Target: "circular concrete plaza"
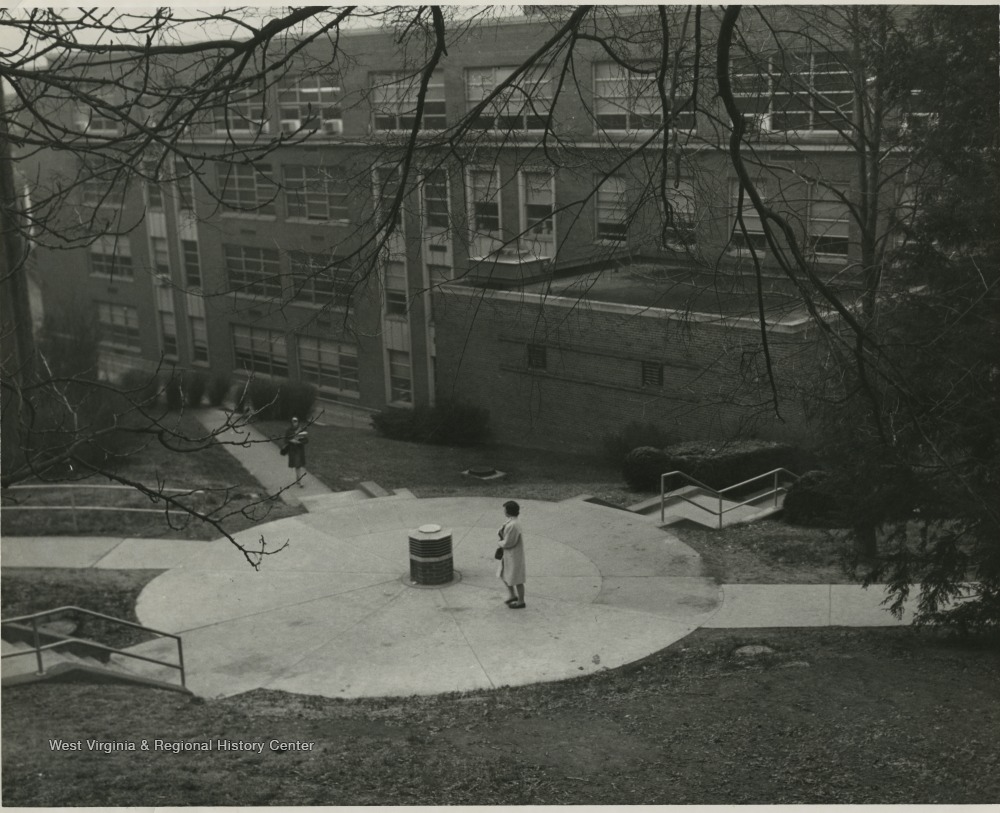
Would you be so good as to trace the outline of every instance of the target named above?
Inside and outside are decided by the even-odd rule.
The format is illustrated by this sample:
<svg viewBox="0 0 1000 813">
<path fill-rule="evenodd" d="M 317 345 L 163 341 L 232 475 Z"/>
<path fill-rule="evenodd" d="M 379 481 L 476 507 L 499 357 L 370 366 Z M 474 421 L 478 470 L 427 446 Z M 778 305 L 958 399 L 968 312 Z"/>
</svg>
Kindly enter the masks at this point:
<svg viewBox="0 0 1000 813">
<path fill-rule="evenodd" d="M 239 538 L 251 548 L 263 534 L 270 547 L 288 541 L 288 547 L 254 571 L 227 540 L 213 541 L 146 585 L 136 607 L 142 624 L 182 635 L 189 688 L 202 697 L 221 697 L 261 688 L 332 697 L 403 696 L 498 687 L 564 679 L 632 662 L 673 643 L 705 622 L 721 605 L 720 587 L 703 575 L 698 554 L 644 517 L 578 500 L 555 503 L 521 500 L 527 564 L 526 609 L 510 610 L 493 555 L 503 518 L 502 499 L 388 497 L 347 503 L 334 497 L 312 499 L 310 513 L 258 526 Z M 455 581 L 442 587 L 411 586 L 408 533 L 426 523 L 452 530 Z"/>
</svg>

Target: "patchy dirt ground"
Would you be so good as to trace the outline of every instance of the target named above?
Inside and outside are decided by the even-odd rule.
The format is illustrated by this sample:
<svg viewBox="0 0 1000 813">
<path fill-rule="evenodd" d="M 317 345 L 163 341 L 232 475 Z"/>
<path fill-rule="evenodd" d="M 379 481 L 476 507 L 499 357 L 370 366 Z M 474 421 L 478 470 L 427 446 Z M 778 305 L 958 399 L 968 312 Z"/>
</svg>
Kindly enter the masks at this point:
<svg viewBox="0 0 1000 813">
<path fill-rule="evenodd" d="M 343 701 L 260 690 L 221 701 L 204 702 L 153 689 L 75 685 L 36 685 L 3 691 L 3 804 L 10 805 L 596 804 L 989 803 L 1000 799 L 1000 652 L 906 629 L 701 631 L 633 666 L 565 682 L 440 697 Z M 264 752 L 88 751 L 87 740 L 194 742 L 219 739 L 264 742 Z M 310 751 L 271 751 L 271 739 L 312 743 Z M 734 652 L 746 644 L 767 645 L 774 652 L 744 659 Z M 80 752 L 52 751 L 52 738 L 83 743 Z"/>
<path fill-rule="evenodd" d="M 842 564 L 847 551 L 845 532 L 834 529 L 810 528 L 789 525 L 777 518 L 747 525 L 732 526 L 721 531 L 697 528 L 692 526 L 671 528 L 672 532 L 701 555 L 708 573 L 722 583 L 775 584 L 833 584 L 856 583 L 860 580 L 847 574 Z"/>
</svg>

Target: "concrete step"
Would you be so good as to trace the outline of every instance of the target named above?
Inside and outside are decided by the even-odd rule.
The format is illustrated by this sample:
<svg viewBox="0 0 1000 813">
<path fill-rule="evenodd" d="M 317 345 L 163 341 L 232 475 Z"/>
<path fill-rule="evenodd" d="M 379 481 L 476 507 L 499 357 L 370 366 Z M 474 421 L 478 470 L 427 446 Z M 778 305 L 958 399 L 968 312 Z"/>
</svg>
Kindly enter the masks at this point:
<svg viewBox="0 0 1000 813">
<path fill-rule="evenodd" d="M 180 670 L 142 660 L 123 654 L 112 654 L 110 664 L 115 668 L 130 675 L 172 684 L 180 684 Z M 173 638 L 158 638 L 126 648 L 123 652 L 152 658 L 174 664 L 178 663 L 177 643 Z"/>
<path fill-rule="evenodd" d="M 349 505 L 361 500 L 371 499 L 367 493 L 359 489 L 307 497 L 303 497 L 298 501 L 309 511 L 321 510 Z"/>
</svg>

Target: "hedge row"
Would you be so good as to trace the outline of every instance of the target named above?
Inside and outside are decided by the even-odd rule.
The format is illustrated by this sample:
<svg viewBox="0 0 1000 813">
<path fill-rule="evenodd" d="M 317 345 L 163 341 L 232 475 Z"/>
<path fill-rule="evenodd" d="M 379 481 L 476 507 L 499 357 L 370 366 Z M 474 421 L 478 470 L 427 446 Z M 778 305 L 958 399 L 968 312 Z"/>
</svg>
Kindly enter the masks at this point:
<svg viewBox="0 0 1000 813">
<path fill-rule="evenodd" d="M 717 446 L 702 442 L 691 442 L 673 445 L 663 449 L 652 447 L 639 447 L 628 454 L 623 465 L 623 476 L 630 487 L 637 490 L 658 490 L 662 473 L 681 471 L 712 489 L 719 490 L 732 486 L 777 468 L 784 468 L 797 473 L 813 466 L 811 455 L 792 445 L 755 440 L 738 442 Z"/>
<path fill-rule="evenodd" d="M 371 419 L 373 427 L 380 435 L 392 439 L 423 443 L 462 446 L 472 446 L 486 444 L 491 439 L 490 417 L 487 409 L 458 401 L 443 400 L 434 406 L 418 406 L 412 409 L 390 408 L 374 414 Z"/>
</svg>

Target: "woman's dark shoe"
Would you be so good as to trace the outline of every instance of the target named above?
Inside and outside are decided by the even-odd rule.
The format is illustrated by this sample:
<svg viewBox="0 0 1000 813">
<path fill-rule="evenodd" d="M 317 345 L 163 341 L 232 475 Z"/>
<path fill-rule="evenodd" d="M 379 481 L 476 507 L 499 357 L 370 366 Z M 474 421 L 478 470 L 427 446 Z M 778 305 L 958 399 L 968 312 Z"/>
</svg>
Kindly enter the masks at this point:
<svg viewBox="0 0 1000 813">
<path fill-rule="evenodd" d="M 516 602 L 512 603 L 508 603 L 508 607 L 511 609 L 521 609 L 526 607 L 526 604 L 522 602 Z"/>
<path fill-rule="evenodd" d="M 514 598 L 510 598 L 505 601 L 505 604 L 509 606 L 518 603 L 518 599 Z"/>
</svg>

